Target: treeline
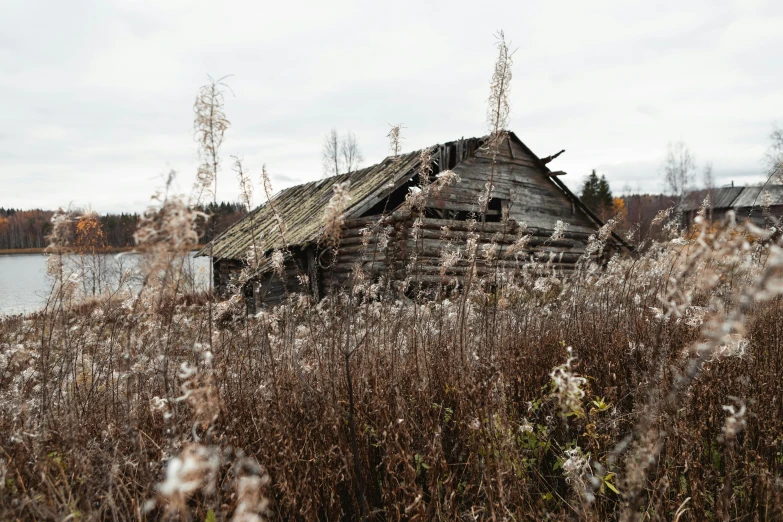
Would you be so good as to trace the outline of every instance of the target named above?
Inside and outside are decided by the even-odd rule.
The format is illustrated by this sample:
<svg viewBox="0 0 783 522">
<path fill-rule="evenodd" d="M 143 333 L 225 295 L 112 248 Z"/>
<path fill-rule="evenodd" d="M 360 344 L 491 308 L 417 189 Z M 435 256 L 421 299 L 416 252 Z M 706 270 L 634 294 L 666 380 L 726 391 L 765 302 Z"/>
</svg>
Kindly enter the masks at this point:
<svg viewBox="0 0 783 522">
<path fill-rule="evenodd" d="M 622 199 L 624 206 L 625 230 L 633 228 L 635 232 L 634 236 L 635 240 L 652 239 L 661 240 L 664 236 L 664 231 L 659 227 L 652 227 L 652 222 L 659 212 L 677 206 L 676 198 L 663 194 L 636 194 L 623 196 Z"/>
<path fill-rule="evenodd" d="M 633 229 L 632 242 L 636 242 L 646 239 L 662 239 L 665 234 L 659 227 L 652 227 L 652 223 L 659 212 L 677 206 L 677 199 L 665 194 L 633 194 L 614 197 L 606 184 L 598 198 L 588 192 L 587 197 L 582 196 L 582 201 L 604 222 L 611 218 L 615 218 L 619 220 L 616 230 L 624 234 Z"/>
<path fill-rule="evenodd" d="M 247 214 L 247 208 L 241 203 L 222 202 L 218 204 L 199 205 L 195 208 L 212 217 L 208 222 L 203 221 L 199 221 L 200 243 L 205 244 L 229 228 Z"/>
<path fill-rule="evenodd" d="M 653 229 L 652 222 L 660 211 L 677 206 L 677 197 L 661 194 L 633 194 L 614 197 L 605 175 L 599 176 L 594 169 L 583 183 L 580 192 L 580 197 L 583 203 L 595 213 L 604 222 L 611 218 L 615 218 L 619 220 L 617 231 L 624 233 L 633 230 L 633 242 L 645 239 L 660 239 L 664 236 L 660 228 Z"/>
<path fill-rule="evenodd" d="M 48 236 L 51 230 L 51 219 L 54 214 L 53 210 L 32 209 L 34 210 L 7 209 L 0 207 L 0 250 L 17 249 L 36 249 L 45 248 L 48 243 Z M 140 217 L 138 213 L 120 213 L 97 216 L 105 247 L 129 247 L 134 245 L 134 236 Z M 201 221 L 201 242 L 205 243 L 211 240 L 213 236 L 221 233 L 242 218 L 247 212 L 243 204 L 230 202 L 223 202 L 216 204 L 201 205 L 197 208 L 214 219 L 214 229 L 212 222 Z M 85 211 L 74 211 L 74 228 L 80 216 L 84 215 Z"/>
<path fill-rule="evenodd" d="M 30 210 L 20 210 L 0 208 L 0 249 L 12 249 L 41 248 L 46 245 L 46 237 L 51 228 L 50 220 L 54 212 L 40 209 Z"/>
</svg>

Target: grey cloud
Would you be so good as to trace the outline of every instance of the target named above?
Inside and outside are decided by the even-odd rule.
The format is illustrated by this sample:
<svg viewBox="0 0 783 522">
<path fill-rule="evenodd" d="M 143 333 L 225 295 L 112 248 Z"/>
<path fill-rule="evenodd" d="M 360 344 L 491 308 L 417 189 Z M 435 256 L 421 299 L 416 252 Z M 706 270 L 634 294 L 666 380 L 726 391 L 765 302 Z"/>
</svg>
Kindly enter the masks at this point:
<svg viewBox="0 0 783 522">
<path fill-rule="evenodd" d="M 645 104 L 639 104 L 636 109 L 639 113 L 652 117 L 656 116 L 661 112 L 657 108 L 651 105 Z"/>
</svg>

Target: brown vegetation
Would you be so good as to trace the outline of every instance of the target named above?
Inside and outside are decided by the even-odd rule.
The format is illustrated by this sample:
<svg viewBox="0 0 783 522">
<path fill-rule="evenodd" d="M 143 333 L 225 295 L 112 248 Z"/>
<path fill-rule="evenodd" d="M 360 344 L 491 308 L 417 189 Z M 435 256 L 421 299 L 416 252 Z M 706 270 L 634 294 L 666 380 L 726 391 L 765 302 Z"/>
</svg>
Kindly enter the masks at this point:
<svg viewBox="0 0 783 522">
<path fill-rule="evenodd" d="M 734 226 L 684 237 L 665 223 L 673 240 L 653 245 L 638 259 L 615 257 L 605 269 L 587 262 L 570 277 L 523 259 L 513 271 L 500 263 L 492 274 L 476 278 L 468 295 L 444 285 L 439 300 L 418 299 L 416 289 L 396 289 L 357 273 L 352 287 L 317 304 L 295 294 L 282 306 L 245 318 L 236 299 L 213 306 L 216 329 L 210 339 L 205 299 L 180 296 L 162 279 L 139 297 L 99 299 L 0 322 L 0 374 L 3 489 L 0 498 L 3 519 L 80 517 L 130 519 L 178 513 L 203 521 L 211 512 L 222 518 L 250 508 L 243 498 L 253 496 L 253 513 L 280 520 L 358 519 L 363 497 L 369 519 L 541 518 L 630 519 L 679 520 L 727 519 L 749 514 L 762 521 L 783 516 L 780 376 L 783 351 L 777 326 L 783 313 L 777 293 L 781 288 L 779 248 L 758 240 L 768 233 Z"/>
</svg>

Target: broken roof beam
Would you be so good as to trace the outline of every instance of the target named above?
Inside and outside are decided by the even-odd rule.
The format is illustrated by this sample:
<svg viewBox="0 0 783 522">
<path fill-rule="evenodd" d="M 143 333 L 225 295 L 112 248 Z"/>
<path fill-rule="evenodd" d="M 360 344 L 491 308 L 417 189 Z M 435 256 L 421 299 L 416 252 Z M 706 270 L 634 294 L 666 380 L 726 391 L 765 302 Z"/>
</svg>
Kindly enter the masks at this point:
<svg viewBox="0 0 783 522">
<path fill-rule="evenodd" d="M 546 157 L 540 159 L 543 164 L 547 164 L 565 152 L 565 149 L 564 149 L 553 155 Z"/>
</svg>

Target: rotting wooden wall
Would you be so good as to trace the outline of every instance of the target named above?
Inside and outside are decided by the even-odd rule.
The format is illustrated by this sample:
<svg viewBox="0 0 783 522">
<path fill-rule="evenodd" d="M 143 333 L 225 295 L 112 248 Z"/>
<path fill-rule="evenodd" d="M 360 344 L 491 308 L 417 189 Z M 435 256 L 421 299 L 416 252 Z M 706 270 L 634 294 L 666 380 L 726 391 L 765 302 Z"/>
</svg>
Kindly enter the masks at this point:
<svg viewBox="0 0 783 522">
<path fill-rule="evenodd" d="M 226 295 L 228 291 L 233 278 L 241 271 L 244 265 L 242 261 L 230 259 L 219 259 L 214 262 L 213 267 L 213 285 L 219 295 Z"/>
<path fill-rule="evenodd" d="M 319 274 L 316 268 L 315 247 L 309 246 L 303 249 L 293 248 L 285 260 L 284 269 L 282 276 L 268 268 L 245 284 L 241 291 L 246 303 L 248 313 L 255 313 L 262 304 L 273 306 L 282 302 L 287 295 L 306 292 L 317 298 L 324 293 L 320 286 Z M 233 288 L 230 283 L 234 283 L 241 270 L 246 266 L 244 262 L 233 260 L 219 260 L 215 262 L 214 282 L 217 293 L 223 296 L 227 296 Z M 306 283 L 305 287 L 302 283 L 303 277 Z"/>
<path fill-rule="evenodd" d="M 569 231 L 592 232 L 596 229 L 594 222 L 574 204 L 564 192 L 554 184 L 542 170 L 536 159 L 532 157 L 516 142 L 507 139 L 499 146 L 499 153 L 493 162 L 488 153 L 480 151 L 451 169 L 460 176 L 461 183 L 442 189 L 436 197 L 430 199 L 427 206 L 446 209 L 480 212 L 478 197 L 485 189 L 485 185 L 492 177 L 492 198 L 508 202 L 510 218 L 519 223 L 524 223 L 529 227 L 544 229 L 554 229 L 556 221 L 561 220 L 569 224 Z"/>
<path fill-rule="evenodd" d="M 707 217 L 714 223 L 726 223 L 728 219 L 728 213 L 733 212 L 735 221 L 739 223 L 750 221 L 755 225 L 761 227 L 769 226 L 770 222 L 764 209 L 759 206 L 753 207 L 727 208 L 721 208 L 707 209 Z M 689 227 L 693 225 L 698 214 L 698 210 L 687 210 L 683 212 L 683 226 Z M 783 206 L 771 206 L 768 213 L 778 219 L 783 215 Z"/>
<path fill-rule="evenodd" d="M 553 230 L 529 227 L 523 230 L 515 221 L 492 223 L 479 224 L 473 229 L 464 221 L 424 218 L 417 233 L 417 240 L 413 236 L 413 218 L 402 220 L 393 218 L 385 221 L 384 226 L 390 226 L 393 230 L 385 249 L 379 248 L 378 236 L 373 236 L 366 246 L 362 244 L 361 229 L 379 220 L 367 217 L 347 222 L 345 230 L 335 263 L 323 271 L 322 287 L 327 291 L 349 286 L 355 268 L 359 267 L 367 278 L 376 279 L 381 276 L 400 281 L 410 276 L 410 282 L 424 283 L 428 285 L 461 281 L 471 268 L 471 262 L 465 257 L 466 243 L 471 234 L 477 234 L 477 250 L 476 275 L 481 276 L 491 275 L 499 271 L 519 270 L 532 253 L 537 262 L 560 271 L 571 271 L 577 260 L 583 255 L 589 234 L 581 231 L 566 231 L 560 240 L 550 240 Z M 521 259 L 503 255 L 521 233 L 531 235 L 525 254 Z M 462 251 L 462 258 L 441 276 L 441 253 L 444 248 Z M 485 260 L 481 253 L 486 245 L 496 247 L 496 254 L 492 261 Z M 444 233 L 444 227 L 448 227 L 448 233 Z"/>
</svg>

